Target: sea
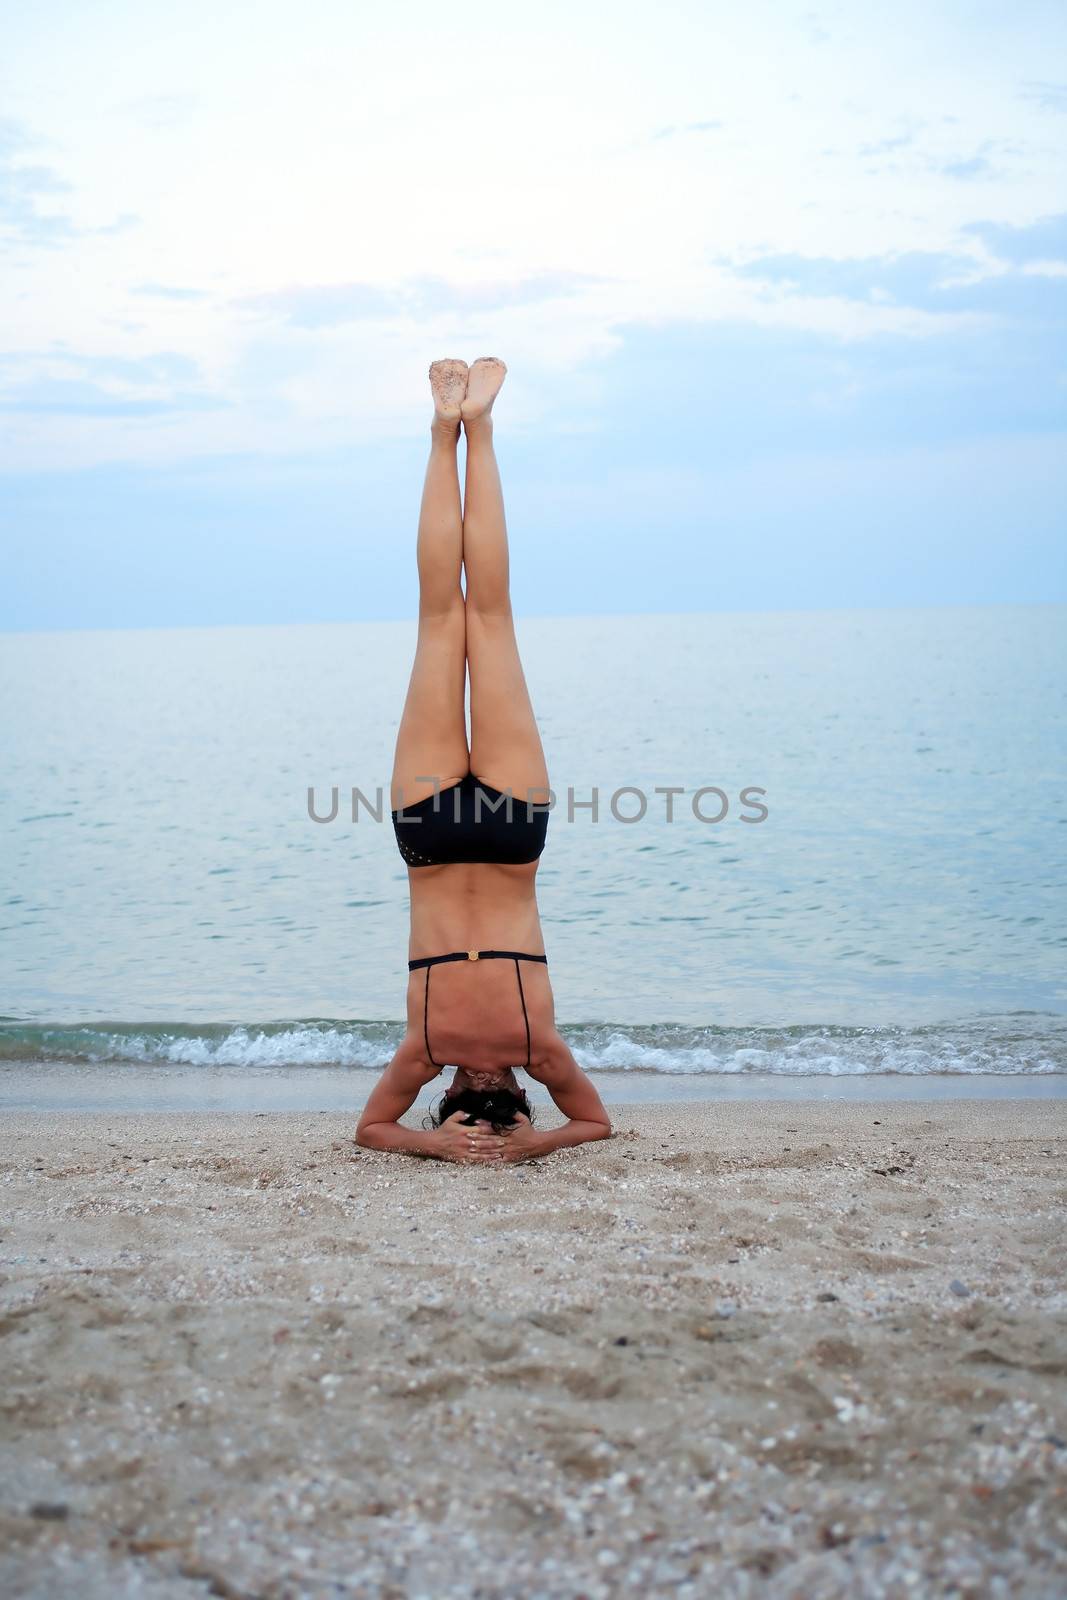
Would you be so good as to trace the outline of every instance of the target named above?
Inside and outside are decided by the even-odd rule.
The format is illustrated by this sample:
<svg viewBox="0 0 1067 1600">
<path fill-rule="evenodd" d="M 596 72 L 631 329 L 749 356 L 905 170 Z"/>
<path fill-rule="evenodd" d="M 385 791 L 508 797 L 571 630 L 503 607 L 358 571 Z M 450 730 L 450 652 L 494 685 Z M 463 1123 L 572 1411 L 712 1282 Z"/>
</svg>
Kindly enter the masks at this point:
<svg viewBox="0 0 1067 1600">
<path fill-rule="evenodd" d="M 518 619 L 519 636 L 556 798 L 537 886 L 559 1024 L 579 1063 L 597 1075 L 667 1079 L 1027 1078 L 1067 1074 L 1067 607 L 1011 606 Z M 387 812 L 392 747 L 415 639 L 410 621 L 14 635 L 0 637 L 3 858 L 0 899 L 0 1064 L 44 1083 L 53 1069 L 124 1065 L 150 1085 L 154 1069 L 176 1069 L 194 1097 L 198 1072 L 237 1081 L 306 1069 L 337 1084 L 381 1070 L 401 1038 L 407 970 L 407 880 Z"/>
</svg>

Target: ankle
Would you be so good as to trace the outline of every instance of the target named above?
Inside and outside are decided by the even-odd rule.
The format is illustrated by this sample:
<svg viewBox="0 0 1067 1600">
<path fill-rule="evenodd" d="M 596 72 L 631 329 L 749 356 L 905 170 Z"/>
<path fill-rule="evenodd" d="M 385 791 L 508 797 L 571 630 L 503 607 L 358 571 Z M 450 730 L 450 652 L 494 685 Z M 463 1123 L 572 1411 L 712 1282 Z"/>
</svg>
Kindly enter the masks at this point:
<svg viewBox="0 0 1067 1600">
<path fill-rule="evenodd" d="M 458 444 L 460 432 L 460 425 L 458 417 L 454 419 L 435 415 L 431 424 L 431 442 L 433 447 L 443 447 L 455 449 Z"/>
<path fill-rule="evenodd" d="M 493 419 L 490 412 L 486 411 L 477 417 L 470 419 L 463 418 L 463 428 L 469 445 L 481 441 L 491 442 L 493 435 Z"/>
</svg>

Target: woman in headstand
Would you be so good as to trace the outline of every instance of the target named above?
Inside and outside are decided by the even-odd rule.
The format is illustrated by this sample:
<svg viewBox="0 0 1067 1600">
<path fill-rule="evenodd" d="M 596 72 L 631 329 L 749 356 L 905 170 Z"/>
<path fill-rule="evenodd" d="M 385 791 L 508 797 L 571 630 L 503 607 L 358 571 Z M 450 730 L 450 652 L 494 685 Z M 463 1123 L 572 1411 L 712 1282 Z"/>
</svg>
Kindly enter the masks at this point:
<svg viewBox="0 0 1067 1600">
<path fill-rule="evenodd" d="M 371 1095 L 356 1130 L 356 1142 L 369 1148 L 489 1164 L 529 1159 L 610 1134 L 609 1121 L 598 1094 L 557 1032 L 535 893 L 535 877 L 546 834 L 550 793 L 545 759 L 518 652 L 510 601 L 505 512 L 493 441 L 492 406 L 507 369 L 496 359 L 437 361 L 429 369 L 435 408 L 417 538 L 420 597 L 417 649 L 396 745 L 391 794 L 394 830 L 409 873 L 410 921 L 407 1033 Z M 457 1068 L 431 1131 L 403 1127 L 398 1120 L 447 1063 Z M 513 1073 L 517 1066 L 545 1085 L 567 1122 L 544 1132 L 531 1125 L 528 1102 Z M 464 505 L 460 502 L 457 450 L 461 424 L 467 444 Z M 466 737 L 465 680 L 470 673 L 470 748 Z"/>
</svg>

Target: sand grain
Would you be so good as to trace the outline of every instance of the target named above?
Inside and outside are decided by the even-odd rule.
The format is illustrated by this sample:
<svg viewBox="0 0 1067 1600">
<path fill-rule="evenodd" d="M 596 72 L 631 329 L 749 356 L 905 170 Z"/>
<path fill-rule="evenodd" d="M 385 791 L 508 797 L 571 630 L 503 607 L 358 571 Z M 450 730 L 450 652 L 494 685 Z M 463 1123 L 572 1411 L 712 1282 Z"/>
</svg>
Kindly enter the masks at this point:
<svg viewBox="0 0 1067 1600">
<path fill-rule="evenodd" d="M 932 1105 L 749 1104 L 624 1108 L 612 1141 L 507 1171 L 447 1167 L 355 1150 L 350 1119 L 330 1114 L 12 1116 L 7 1121 L 0 1313 L 3 1364 L 2 1586 L 5 1594 L 103 1596 L 588 1596 L 1050 1595 L 1064 1592 L 1067 1324 L 1062 1277 L 1065 1111 L 1058 1104 L 964 1102 Z"/>
</svg>

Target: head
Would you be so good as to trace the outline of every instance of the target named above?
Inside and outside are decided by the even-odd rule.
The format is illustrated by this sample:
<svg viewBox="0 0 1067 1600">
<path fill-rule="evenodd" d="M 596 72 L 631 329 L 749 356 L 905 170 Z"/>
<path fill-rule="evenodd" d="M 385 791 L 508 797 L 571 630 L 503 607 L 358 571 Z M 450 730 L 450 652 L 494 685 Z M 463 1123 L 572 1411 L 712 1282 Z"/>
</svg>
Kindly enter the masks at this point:
<svg viewBox="0 0 1067 1600">
<path fill-rule="evenodd" d="M 431 1124 L 436 1128 L 450 1116 L 458 1112 L 466 1113 L 466 1122 L 472 1125 L 478 1121 L 488 1122 L 497 1133 L 514 1125 L 520 1113 L 533 1121 L 532 1110 L 525 1092 L 520 1089 L 501 1086 L 487 1089 L 464 1088 L 448 1090 L 431 1114 Z"/>
</svg>

